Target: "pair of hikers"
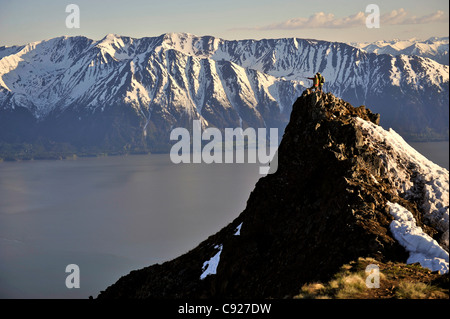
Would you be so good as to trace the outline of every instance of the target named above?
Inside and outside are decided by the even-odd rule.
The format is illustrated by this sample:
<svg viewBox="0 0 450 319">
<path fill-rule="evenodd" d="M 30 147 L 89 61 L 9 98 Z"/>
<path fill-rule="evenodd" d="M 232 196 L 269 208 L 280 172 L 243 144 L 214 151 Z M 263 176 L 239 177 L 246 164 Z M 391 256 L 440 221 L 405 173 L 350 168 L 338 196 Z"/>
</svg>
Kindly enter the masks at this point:
<svg viewBox="0 0 450 319">
<path fill-rule="evenodd" d="M 319 73 L 321 72 L 317 72 L 314 76 L 315 77 L 309 78 L 309 77 L 307 78 L 313 80 L 313 84 L 311 88 L 310 87 L 311 91 L 313 88 L 316 92 L 318 90 L 322 92 L 323 92 L 323 85 L 325 81 L 324 77 Z"/>
</svg>

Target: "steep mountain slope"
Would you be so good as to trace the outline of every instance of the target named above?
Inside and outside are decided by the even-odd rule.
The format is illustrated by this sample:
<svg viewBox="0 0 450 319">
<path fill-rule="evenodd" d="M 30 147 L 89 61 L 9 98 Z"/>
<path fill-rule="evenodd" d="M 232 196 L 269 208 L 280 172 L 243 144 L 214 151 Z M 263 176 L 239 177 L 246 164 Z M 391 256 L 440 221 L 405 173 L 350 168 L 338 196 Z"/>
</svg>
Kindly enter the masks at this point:
<svg viewBox="0 0 450 319">
<path fill-rule="evenodd" d="M 178 33 L 138 39 L 110 34 L 97 42 L 83 37 L 62 37 L 20 46 L 0 48 L 0 143 L 55 143 L 79 150 L 93 148 L 118 151 L 137 150 L 167 151 L 169 147 L 169 132 L 174 127 L 191 127 L 192 120 L 200 119 L 204 126 L 225 127 L 275 127 L 283 130 L 288 121 L 292 103 L 305 87 L 311 84 L 304 79 L 319 71 L 326 77 L 325 89 L 357 105 L 370 104 L 376 112 L 383 114 L 382 125 L 393 127 L 400 133 L 409 137 L 448 138 L 448 67 L 431 60 L 415 56 L 397 56 L 370 54 L 345 44 L 313 40 L 287 39 L 229 41 L 208 36 L 199 37 L 189 34 Z"/>
<path fill-rule="evenodd" d="M 448 272 L 448 171 L 430 162 L 412 149 L 393 130 L 385 131 L 378 125 L 380 117 L 363 106 L 356 108 L 331 94 L 313 93 L 305 91 L 294 104 L 289 123 L 278 150 L 278 166 L 276 171 L 260 179 L 249 197 L 246 208 L 234 221 L 190 251 L 174 260 L 133 271 L 99 294 L 99 298 L 212 298 L 217 297 L 236 298 L 280 298 L 297 295 L 303 283 L 328 280 L 344 264 L 362 257 L 371 257 L 381 261 L 420 262 L 423 266 L 443 273 Z"/>
</svg>

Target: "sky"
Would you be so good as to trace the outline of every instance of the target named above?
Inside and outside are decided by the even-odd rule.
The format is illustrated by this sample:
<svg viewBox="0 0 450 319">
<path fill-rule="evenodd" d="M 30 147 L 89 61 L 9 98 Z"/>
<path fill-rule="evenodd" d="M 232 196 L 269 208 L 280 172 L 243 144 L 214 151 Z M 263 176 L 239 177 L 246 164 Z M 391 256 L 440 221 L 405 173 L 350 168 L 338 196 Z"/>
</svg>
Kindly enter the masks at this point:
<svg viewBox="0 0 450 319">
<path fill-rule="evenodd" d="M 355 0 L 319 0 L 315 1 L 291 0 L 167 0 L 130 0 L 126 1 L 112 0 L 69 0 L 0 0 L 0 46 L 25 44 L 65 35 L 71 36 L 82 35 L 97 41 L 110 33 L 134 37 L 158 36 L 168 32 L 188 32 L 199 36 L 210 35 L 230 40 L 295 37 L 344 42 L 373 42 L 378 40 L 407 39 L 415 38 L 426 39 L 432 36 L 448 36 L 449 22 L 449 4 L 447 0 L 371 0 L 367 1 Z M 366 13 L 366 7 L 371 4 L 377 5 L 380 12 L 380 28 L 367 28 L 365 20 L 373 11 Z M 66 19 L 71 13 L 65 10 L 69 4 L 76 4 L 80 11 L 79 28 L 67 28 Z"/>
</svg>

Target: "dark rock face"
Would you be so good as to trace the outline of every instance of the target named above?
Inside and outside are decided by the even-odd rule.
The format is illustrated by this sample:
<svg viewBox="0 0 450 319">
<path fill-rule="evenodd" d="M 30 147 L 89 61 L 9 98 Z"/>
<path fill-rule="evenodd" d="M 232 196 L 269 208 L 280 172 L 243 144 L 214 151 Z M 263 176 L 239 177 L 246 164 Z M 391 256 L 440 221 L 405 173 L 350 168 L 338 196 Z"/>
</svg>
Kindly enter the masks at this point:
<svg viewBox="0 0 450 319">
<path fill-rule="evenodd" d="M 408 255 L 392 236 L 388 228 L 392 218 L 386 204 L 388 200 L 400 203 L 418 216 L 417 206 L 399 197 L 384 175 L 383 163 L 375 151 L 363 143 L 363 134 L 355 123 L 355 116 L 378 125 L 380 117 L 363 106 L 356 108 L 328 93 L 310 93 L 306 90 L 294 104 L 289 122 L 278 150 L 278 168 L 276 172 L 260 179 L 249 197 L 246 208 L 239 217 L 216 234 L 211 236 L 191 251 L 171 261 L 131 272 L 99 294 L 98 299 L 109 298 L 276 298 L 291 297 L 297 294 L 302 284 L 316 280 L 326 280 L 338 270 L 340 266 L 360 257 L 373 257 L 381 261 L 405 261 Z M 204 263 L 221 251 L 216 274 L 201 279 Z M 234 234 L 240 224 L 240 235 Z M 424 225 L 424 231 L 433 232 Z"/>
</svg>

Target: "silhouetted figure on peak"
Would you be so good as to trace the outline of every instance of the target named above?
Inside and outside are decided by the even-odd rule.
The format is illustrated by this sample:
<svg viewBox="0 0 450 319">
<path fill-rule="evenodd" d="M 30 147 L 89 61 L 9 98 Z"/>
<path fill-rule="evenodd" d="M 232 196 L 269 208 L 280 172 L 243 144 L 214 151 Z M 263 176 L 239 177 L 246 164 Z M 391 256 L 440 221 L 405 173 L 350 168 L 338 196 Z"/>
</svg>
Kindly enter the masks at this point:
<svg viewBox="0 0 450 319">
<path fill-rule="evenodd" d="M 313 89 L 316 91 L 318 90 L 322 92 L 323 92 L 323 85 L 325 81 L 325 78 L 319 73 L 321 72 L 317 72 L 314 76 L 315 77 L 308 77 L 308 79 L 313 80 L 313 84 L 310 90 L 314 90 Z"/>
</svg>

